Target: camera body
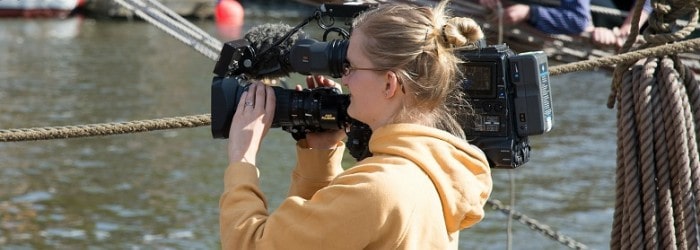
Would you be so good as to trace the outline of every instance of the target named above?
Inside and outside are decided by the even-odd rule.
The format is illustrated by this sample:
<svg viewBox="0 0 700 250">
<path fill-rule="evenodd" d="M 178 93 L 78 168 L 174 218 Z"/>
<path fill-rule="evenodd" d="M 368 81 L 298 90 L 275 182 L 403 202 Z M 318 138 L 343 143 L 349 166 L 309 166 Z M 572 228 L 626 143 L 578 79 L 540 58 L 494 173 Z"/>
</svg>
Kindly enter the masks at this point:
<svg viewBox="0 0 700 250">
<path fill-rule="evenodd" d="M 462 86 L 466 92 L 475 114 L 471 122 L 464 122 L 463 126 L 470 142 L 484 151 L 490 163 L 492 168 L 517 168 L 529 160 L 530 153 L 529 136 L 542 134 L 551 131 L 553 124 L 553 117 L 548 65 L 546 54 L 541 51 L 528 52 L 516 54 L 504 44 L 489 46 L 485 46 L 482 40 L 477 49 L 460 51 L 459 55 L 465 63 L 460 65 L 463 73 Z"/>
</svg>

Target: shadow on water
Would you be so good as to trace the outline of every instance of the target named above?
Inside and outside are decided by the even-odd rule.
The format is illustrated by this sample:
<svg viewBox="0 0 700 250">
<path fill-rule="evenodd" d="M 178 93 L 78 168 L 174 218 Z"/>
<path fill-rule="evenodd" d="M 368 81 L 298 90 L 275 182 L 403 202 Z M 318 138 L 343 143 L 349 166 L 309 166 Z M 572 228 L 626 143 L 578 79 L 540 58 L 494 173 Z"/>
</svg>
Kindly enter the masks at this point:
<svg viewBox="0 0 700 250">
<path fill-rule="evenodd" d="M 147 248 L 214 249 L 219 247 L 218 224 L 218 200 L 222 187 L 221 177 L 226 166 L 225 140 L 213 140 L 207 127 L 89 138 L 27 142 L 0 143 L 0 246 L 10 248 Z M 0 35 L 0 113 L 0 129 L 115 122 L 209 113 L 209 87 L 213 62 L 146 22 L 97 20 L 76 17 L 63 20 L 0 19 L 3 31 Z M 533 152 L 529 164 L 511 172 L 515 182 L 514 193 L 510 192 L 508 171 L 495 169 L 493 198 L 507 202 L 513 194 L 517 210 L 593 248 L 607 248 L 614 200 L 615 136 L 615 111 L 605 107 L 610 76 L 600 72 L 581 72 L 552 77 L 555 118 L 555 129 L 548 134 L 532 138 Z M 277 128 L 264 141 L 260 159 L 262 188 L 268 197 L 271 211 L 277 207 L 286 193 L 294 157 L 293 138 Z M 506 216 L 496 211 L 488 210 L 483 222 L 461 233 L 461 249 L 506 249 Z M 559 249 L 563 246 L 516 222 L 513 226 L 514 249 Z M 247 28 L 263 22 L 285 22 L 296 26 L 298 19 L 254 16 L 246 20 Z M 212 21 L 198 21 L 194 24 L 214 33 Z M 346 165 L 352 164 L 351 157 L 346 156 Z"/>
</svg>

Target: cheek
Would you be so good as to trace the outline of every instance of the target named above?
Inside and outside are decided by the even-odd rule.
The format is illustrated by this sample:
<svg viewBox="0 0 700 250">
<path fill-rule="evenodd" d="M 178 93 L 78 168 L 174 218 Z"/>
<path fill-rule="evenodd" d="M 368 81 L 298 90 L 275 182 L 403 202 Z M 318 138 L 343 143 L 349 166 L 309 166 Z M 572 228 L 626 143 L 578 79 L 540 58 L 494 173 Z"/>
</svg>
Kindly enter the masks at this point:
<svg viewBox="0 0 700 250">
<path fill-rule="evenodd" d="M 351 97 L 350 99 L 351 101 L 347 111 L 350 116 L 361 121 L 363 113 L 367 111 L 369 98 L 363 89 L 359 88 L 355 85 L 348 85 L 348 87 Z"/>
<path fill-rule="evenodd" d="M 372 89 L 360 88 L 350 88 L 351 97 L 351 101 L 347 111 L 350 116 L 361 121 L 366 123 L 372 120 L 377 114 L 377 107 L 381 106 L 381 99 L 377 95 L 373 95 L 372 92 L 376 90 Z"/>
<path fill-rule="evenodd" d="M 352 75 L 351 78 L 343 79 L 345 84 L 347 87 L 351 96 L 351 101 L 348 110 L 348 115 L 361 121 L 366 122 L 367 118 L 374 116 L 373 113 L 378 105 L 380 105 L 380 101 L 381 97 L 376 94 L 382 91 L 377 89 L 382 84 L 372 77 L 356 78 L 352 78 Z M 360 73 L 359 71 L 354 73 Z"/>
</svg>

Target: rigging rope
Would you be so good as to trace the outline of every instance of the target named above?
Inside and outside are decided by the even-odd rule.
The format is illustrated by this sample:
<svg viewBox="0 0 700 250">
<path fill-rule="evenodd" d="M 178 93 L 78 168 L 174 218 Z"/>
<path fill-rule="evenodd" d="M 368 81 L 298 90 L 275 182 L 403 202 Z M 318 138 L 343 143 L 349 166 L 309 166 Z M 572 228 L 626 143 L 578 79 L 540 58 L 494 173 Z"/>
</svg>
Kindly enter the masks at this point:
<svg viewBox="0 0 700 250">
<path fill-rule="evenodd" d="M 140 17 L 182 42 L 190 46 L 200 53 L 213 60 L 217 60 L 219 52 L 223 45 L 223 43 L 210 35 L 196 26 L 187 21 L 176 13 L 170 10 L 157 1 L 151 0 L 147 0 L 148 4 L 140 0 L 115 0 L 117 3 L 135 13 Z"/>
<path fill-rule="evenodd" d="M 700 165 L 697 141 L 700 117 L 700 84 L 694 77 L 687 66 L 682 64 L 676 53 L 664 55 L 659 55 L 635 62 L 619 63 L 614 71 L 611 94 L 607 105 L 611 108 L 617 103 L 618 137 L 616 184 L 616 200 L 610 249 L 699 249 L 700 189 Z M 638 23 L 643 1 L 638 1 L 634 9 L 633 33 L 623 47 L 622 51 L 674 43 L 690 34 L 697 23 L 700 1 L 661 0 L 652 2 L 655 9 L 649 20 L 649 26 L 637 42 Z M 678 27 L 675 20 L 684 17 L 691 17 L 687 27 Z"/>
<path fill-rule="evenodd" d="M 587 249 L 587 246 L 567 236 L 563 235 L 547 226 L 540 223 L 536 220 L 529 217 L 519 212 L 513 210 L 508 206 L 503 205 L 501 201 L 497 200 L 489 199 L 487 203 L 492 209 L 500 211 L 532 229 L 541 233 L 557 241 L 570 248 L 577 249 Z"/>
</svg>

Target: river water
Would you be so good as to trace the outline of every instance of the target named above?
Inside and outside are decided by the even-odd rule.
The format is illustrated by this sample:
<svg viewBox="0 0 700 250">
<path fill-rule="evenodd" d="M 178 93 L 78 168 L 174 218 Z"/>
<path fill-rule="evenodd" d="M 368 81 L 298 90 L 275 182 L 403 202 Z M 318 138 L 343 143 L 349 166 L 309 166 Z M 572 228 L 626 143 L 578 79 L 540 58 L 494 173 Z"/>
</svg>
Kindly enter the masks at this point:
<svg viewBox="0 0 700 250">
<path fill-rule="evenodd" d="M 56 140 L 0 143 L 0 249 L 219 249 L 218 220 L 218 200 L 222 187 L 222 177 L 226 164 L 226 140 L 214 140 L 206 127 L 109 136 Z M 0 27 L 0 129 L 71 125 L 127 121 L 209 113 L 211 73 L 214 62 L 146 22 L 118 20 L 96 20 L 75 17 L 61 20 L 1 19 Z M 515 170 L 493 170 L 494 188 L 492 198 L 508 203 L 513 199 L 517 211 L 593 249 L 608 249 L 614 201 L 615 141 L 615 111 L 605 108 L 610 78 L 605 72 L 577 72 L 552 77 L 555 127 L 545 135 L 531 137 L 532 157 L 526 165 Z M 514 220 L 509 229 L 507 216 L 496 210 L 489 209 L 483 222 L 462 232 L 460 249 L 506 249 L 510 235 L 513 249 L 561 249 L 566 247 Z M 293 140 L 289 134 L 274 128 L 263 143 L 260 160 L 262 188 L 268 197 L 271 211 L 275 209 L 285 196 L 294 157 Z M 246 19 L 246 28 L 264 22 L 285 22 L 295 26 L 300 19 L 271 15 Z M 193 21 L 210 33 L 217 34 L 212 21 Z M 345 165 L 352 164 L 351 157 L 347 156 Z"/>
</svg>

